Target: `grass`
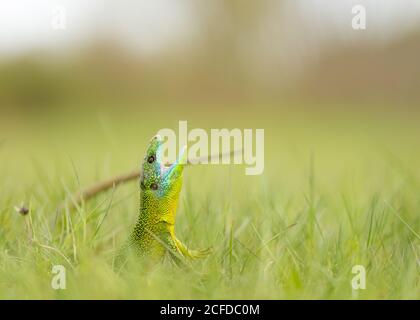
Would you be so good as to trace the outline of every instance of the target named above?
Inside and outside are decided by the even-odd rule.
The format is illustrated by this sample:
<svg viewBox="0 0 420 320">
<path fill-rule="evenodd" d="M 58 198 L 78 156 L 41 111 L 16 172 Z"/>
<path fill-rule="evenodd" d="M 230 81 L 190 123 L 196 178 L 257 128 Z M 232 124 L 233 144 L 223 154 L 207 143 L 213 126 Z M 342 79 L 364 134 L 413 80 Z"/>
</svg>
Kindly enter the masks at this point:
<svg viewBox="0 0 420 320">
<path fill-rule="evenodd" d="M 213 254 L 202 260 L 192 263 L 189 271 L 164 263 L 146 273 L 139 267 L 131 268 L 119 276 L 112 269 L 113 252 L 125 240 L 135 222 L 138 208 L 138 187 L 136 183 L 128 184 L 106 193 L 74 210 L 65 210 L 57 214 L 56 209 L 65 197 L 83 186 L 128 170 L 138 165 L 150 137 L 162 126 L 177 126 L 177 116 L 160 121 L 153 119 L 140 127 L 140 115 L 128 119 L 104 115 L 94 120 L 76 122 L 65 118 L 46 125 L 38 122 L 8 129 L 3 127 L 0 137 L 0 299 L 33 298 L 37 299 L 112 298 L 155 299 L 316 299 L 420 299 L 420 165 L 419 130 L 416 123 L 368 120 L 364 123 L 351 120 L 282 119 L 279 124 L 269 119 L 246 120 L 226 119 L 217 126 L 217 119 L 200 120 L 191 116 L 191 127 L 261 127 L 265 129 L 266 142 L 265 171 L 261 176 L 244 176 L 244 166 L 196 166 L 187 169 L 177 218 L 176 233 L 182 241 L 194 248 L 214 247 Z M 363 265 L 366 270 L 366 290 L 353 291 L 351 285 L 353 265 Z M 51 286 L 53 264 L 66 267 L 66 290 L 53 290 Z M 15 211 L 14 206 L 24 203 L 30 211 L 25 217 Z"/>
</svg>

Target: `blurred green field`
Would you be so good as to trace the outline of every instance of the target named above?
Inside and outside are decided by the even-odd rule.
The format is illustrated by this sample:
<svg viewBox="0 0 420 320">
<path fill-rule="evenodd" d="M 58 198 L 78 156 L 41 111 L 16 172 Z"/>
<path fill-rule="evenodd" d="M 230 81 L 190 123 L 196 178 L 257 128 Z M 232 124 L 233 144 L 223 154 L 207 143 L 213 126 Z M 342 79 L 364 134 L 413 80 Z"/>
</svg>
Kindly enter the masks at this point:
<svg viewBox="0 0 420 320">
<path fill-rule="evenodd" d="M 287 112 L 268 107 L 252 106 L 245 111 L 235 108 L 223 111 L 215 107 L 203 117 L 200 109 L 162 109 L 151 104 L 137 111 L 122 113 L 116 107 L 87 115 L 78 110 L 44 118 L 3 117 L 0 129 L 0 299 L 33 298 L 38 299 L 107 298 L 152 299 L 374 299 L 420 299 L 420 130 L 417 117 L 396 118 L 375 114 L 360 116 L 342 113 Z M 189 246 L 199 248 L 213 247 L 214 253 L 204 259 L 192 262 L 190 272 L 164 262 L 148 273 L 139 268 L 131 268 L 119 276 L 112 270 L 112 254 L 126 239 L 137 218 L 139 191 L 137 182 L 121 186 L 90 201 L 77 210 L 57 213 L 56 208 L 70 194 L 91 183 L 138 167 L 149 140 L 161 127 L 177 129 L 178 120 L 188 120 L 189 128 L 265 128 L 265 170 L 262 176 L 245 176 L 244 165 L 203 165 L 186 168 L 176 226 L 177 236 Z M 353 291 L 351 285 L 353 265 L 364 265 L 367 271 L 366 290 Z M 63 264 L 67 271 L 67 289 L 52 290 L 52 265 Z M 30 208 L 27 216 L 20 215 L 13 208 L 22 204 Z"/>
</svg>

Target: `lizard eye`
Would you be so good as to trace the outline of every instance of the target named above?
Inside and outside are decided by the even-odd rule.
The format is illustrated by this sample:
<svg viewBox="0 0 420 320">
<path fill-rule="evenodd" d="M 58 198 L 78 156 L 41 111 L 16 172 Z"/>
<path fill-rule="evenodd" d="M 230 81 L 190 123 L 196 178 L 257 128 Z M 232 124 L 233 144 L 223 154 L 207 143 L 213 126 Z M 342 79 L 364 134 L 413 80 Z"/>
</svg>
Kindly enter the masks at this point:
<svg viewBox="0 0 420 320">
<path fill-rule="evenodd" d="M 153 190 L 157 190 L 158 189 L 158 185 L 156 183 L 152 183 L 150 186 L 151 189 Z"/>
<path fill-rule="evenodd" d="M 147 163 L 151 163 L 150 164 L 154 162 L 155 161 L 155 157 L 152 155 L 150 156 L 149 156 L 147 161 L 149 162 Z"/>
</svg>

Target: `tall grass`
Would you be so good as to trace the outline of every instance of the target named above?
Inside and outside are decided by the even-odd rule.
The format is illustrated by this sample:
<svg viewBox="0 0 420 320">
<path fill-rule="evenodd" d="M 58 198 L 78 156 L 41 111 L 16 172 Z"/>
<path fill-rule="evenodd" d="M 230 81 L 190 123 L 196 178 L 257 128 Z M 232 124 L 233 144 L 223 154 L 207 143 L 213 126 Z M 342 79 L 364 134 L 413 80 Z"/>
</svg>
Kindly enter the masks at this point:
<svg viewBox="0 0 420 320">
<path fill-rule="evenodd" d="M 199 166 L 186 168 L 175 232 L 181 240 L 193 248 L 213 247 L 213 253 L 204 259 L 192 262 L 186 270 L 165 262 L 147 271 L 140 266 L 132 266 L 119 275 L 113 271 L 113 253 L 126 239 L 137 217 L 139 197 L 138 185 L 134 183 L 119 187 L 73 209 L 67 208 L 57 211 L 57 206 L 67 197 L 81 187 L 138 166 L 150 137 L 162 126 L 176 126 L 177 117 L 162 123 L 156 119 L 143 126 L 140 115 L 131 120 L 105 116 L 86 126 L 65 119 L 45 127 L 38 124 L 21 131 L 2 131 L 0 150 L 0 298 L 70 299 L 75 298 L 196 299 L 208 298 L 329 299 L 420 299 L 420 179 L 418 127 L 404 123 L 388 128 L 388 123 L 369 120 L 365 126 L 349 120 L 338 122 L 332 119 L 316 122 L 284 121 L 280 123 L 258 121 L 258 126 L 266 129 L 265 173 L 260 176 L 245 176 L 244 166 Z M 59 264 L 66 267 L 66 290 L 54 290 L 51 286 L 52 266 Z M 353 265 L 363 265 L 366 269 L 366 289 L 354 291 L 351 286 Z M 239 119 L 223 119 L 226 127 L 240 127 Z M 214 126 L 215 121 L 196 120 L 190 126 Z M 23 204 L 29 208 L 27 216 L 16 212 L 14 207 Z M 241 127 L 254 127 L 248 119 Z"/>
</svg>

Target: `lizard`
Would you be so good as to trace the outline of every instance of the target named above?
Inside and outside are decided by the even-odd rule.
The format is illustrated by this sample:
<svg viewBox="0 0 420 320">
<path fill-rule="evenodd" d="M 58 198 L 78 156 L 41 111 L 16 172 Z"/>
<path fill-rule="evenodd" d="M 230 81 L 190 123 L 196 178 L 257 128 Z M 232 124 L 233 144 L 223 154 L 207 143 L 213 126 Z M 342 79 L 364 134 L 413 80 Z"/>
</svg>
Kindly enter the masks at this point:
<svg viewBox="0 0 420 320">
<path fill-rule="evenodd" d="M 176 162 L 167 167 L 161 161 L 163 149 L 163 141 L 160 135 L 156 135 L 151 140 L 148 147 L 142 164 L 140 180 L 140 203 L 139 216 L 132 232 L 122 250 L 132 250 L 136 256 L 144 257 L 147 256 L 154 260 L 159 260 L 164 257 L 167 253 L 177 262 L 180 257 L 193 259 L 203 257 L 210 253 L 212 249 L 198 250 L 191 250 L 175 236 L 175 221 L 178 204 L 183 181 L 183 171 L 184 167 L 187 162 L 186 147 L 184 147 L 180 153 Z"/>
</svg>

